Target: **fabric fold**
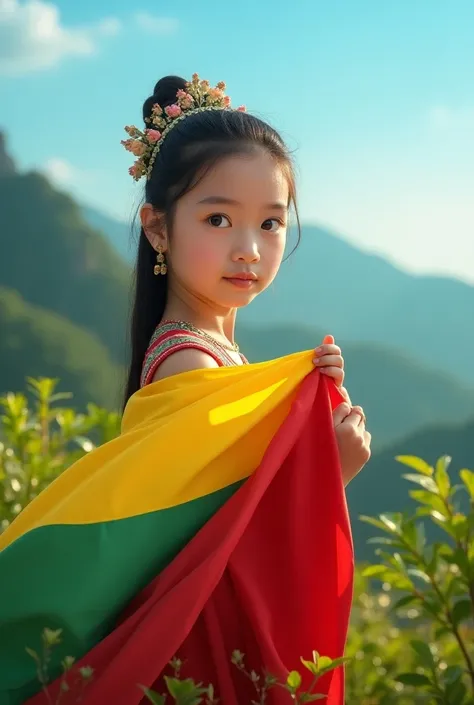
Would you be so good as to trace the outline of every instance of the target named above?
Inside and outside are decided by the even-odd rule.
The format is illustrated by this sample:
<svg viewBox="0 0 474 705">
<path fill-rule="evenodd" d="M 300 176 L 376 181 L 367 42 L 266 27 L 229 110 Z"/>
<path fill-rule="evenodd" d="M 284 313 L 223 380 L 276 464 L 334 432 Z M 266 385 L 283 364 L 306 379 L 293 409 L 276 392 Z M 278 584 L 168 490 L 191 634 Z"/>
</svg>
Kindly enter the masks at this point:
<svg viewBox="0 0 474 705">
<path fill-rule="evenodd" d="M 78 656 L 78 666 L 89 665 L 96 671 L 81 700 L 87 705 L 140 703 L 143 695 L 138 685 L 157 688 L 172 656 L 186 660 L 186 676 L 213 683 L 222 703 L 243 705 L 253 697 L 248 682 L 229 662 L 234 648 L 247 654 L 249 667 L 283 677 L 314 649 L 335 658 L 343 653 L 351 600 L 353 562 L 351 536 L 330 411 L 341 399 L 330 383 L 312 368 L 310 352 L 246 367 L 187 373 L 141 390 L 128 405 L 120 438 L 75 464 L 29 507 L 0 539 L 0 571 L 9 578 L 0 588 L 1 606 L 8 597 L 11 610 L 0 617 L 0 659 L 0 704 L 17 705 L 36 691 L 34 665 L 23 657 L 25 645 L 35 649 L 43 626 L 63 629 L 64 641 L 56 656 Z M 341 668 L 322 683 L 331 705 L 343 704 L 343 676 Z M 285 702 L 280 690 L 273 691 L 269 703 Z M 47 702 L 41 693 L 30 700 L 35 705 Z M 194 432 L 206 445 L 193 448 Z M 75 702 L 73 689 L 60 702 Z M 45 563 L 57 582 L 39 569 Z M 50 669 L 58 673 L 59 660 Z"/>
</svg>

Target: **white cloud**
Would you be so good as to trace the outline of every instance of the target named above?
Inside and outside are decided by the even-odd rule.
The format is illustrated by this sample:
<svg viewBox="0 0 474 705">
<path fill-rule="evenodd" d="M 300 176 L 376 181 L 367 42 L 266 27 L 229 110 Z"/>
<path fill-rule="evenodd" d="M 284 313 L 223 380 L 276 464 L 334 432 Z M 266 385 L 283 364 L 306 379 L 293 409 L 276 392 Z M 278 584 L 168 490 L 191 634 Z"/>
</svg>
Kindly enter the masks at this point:
<svg viewBox="0 0 474 705">
<path fill-rule="evenodd" d="M 98 42 L 101 37 L 116 35 L 120 29 L 120 22 L 114 18 L 107 18 L 88 28 L 68 28 L 62 25 L 58 7 L 52 3 L 41 0 L 27 0 L 23 3 L 18 0 L 0 0 L 0 74 L 17 75 L 51 68 L 58 64 L 65 58 L 71 56 L 90 56 L 96 52 Z"/>
<path fill-rule="evenodd" d="M 38 168 L 45 174 L 55 186 L 61 189 L 70 189 L 68 188 L 79 189 L 88 186 L 95 185 L 104 179 L 104 174 L 102 170 L 93 168 L 81 169 L 76 167 L 68 161 L 60 157 L 52 157 L 46 161 L 47 162 Z"/>
<path fill-rule="evenodd" d="M 431 108 L 428 113 L 428 122 L 431 127 L 440 131 L 450 131 L 457 130 L 474 129 L 474 106 L 469 106 L 457 108 L 451 108 L 447 106 L 439 105 Z"/>
<path fill-rule="evenodd" d="M 56 186 L 63 187 L 68 186 L 75 182 L 80 175 L 80 172 L 68 162 L 66 160 L 56 157 L 51 157 L 46 163 L 43 170 L 46 174 Z"/>
<path fill-rule="evenodd" d="M 174 34 L 177 30 L 179 26 L 179 22 L 177 18 L 155 16 L 147 12 L 140 12 L 135 15 L 135 21 L 138 27 L 149 34 L 160 35 L 165 35 Z"/>
</svg>

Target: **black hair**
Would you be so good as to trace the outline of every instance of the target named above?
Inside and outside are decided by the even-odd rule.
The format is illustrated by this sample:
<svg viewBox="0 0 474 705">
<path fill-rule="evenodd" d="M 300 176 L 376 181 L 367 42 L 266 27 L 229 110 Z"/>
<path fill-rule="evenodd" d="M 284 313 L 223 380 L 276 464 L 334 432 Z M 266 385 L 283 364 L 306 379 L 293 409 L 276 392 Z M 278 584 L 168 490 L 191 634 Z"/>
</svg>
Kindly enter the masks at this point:
<svg viewBox="0 0 474 705">
<path fill-rule="evenodd" d="M 159 213 L 163 214 L 168 235 L 172 236 L 173 217 L 178 200 L 194 187 L 203 175 L 222 158 L 238 154 L 255 152 L 255 148 L 264 149 L 274 157 L 285 171 L 288 180 L 290 204 L 294 207 L 298 223 L 298 240 L 300 232 L 296 203 L 295 180 L 291 158 L 285 143 L 276 130 L 262 120 L 248 113 L 234 110 L 213 110 L 193 114 L 181 121 L 168 133 L 156 158 L 149 178 L 146 183 L 145 198 Z M 135 292 L 132 312 L 130 341 L 131 353 L 124 403 L 139 389 L 142 364 L 152 335 L 163 316 L 167 299 L 167 276 L 155 276 L 153 271 L 156 260 L 156 253 L 141 227 L 139 238 L 138 253 L 135 270 Z M 163 108 L 176 102 L 177 91 L 186 87 L 185 79 L 175 76 L 168 76 L 158 81 L 151 96 L 145 100 L 143 107 L 143 120 L 150 117 L 153 105 L 157 103 Z"/>
</svg>

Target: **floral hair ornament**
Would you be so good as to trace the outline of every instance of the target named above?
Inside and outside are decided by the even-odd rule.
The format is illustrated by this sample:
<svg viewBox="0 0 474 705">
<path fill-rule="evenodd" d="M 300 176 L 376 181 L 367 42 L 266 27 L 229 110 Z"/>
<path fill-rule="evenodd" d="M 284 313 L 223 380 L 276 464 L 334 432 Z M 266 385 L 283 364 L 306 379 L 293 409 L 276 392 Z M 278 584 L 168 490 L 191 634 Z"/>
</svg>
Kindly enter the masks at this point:
<svg viewBox="0 0 474 705">
<path fill-rule="evenodd" d="M 220 82 L 212 88 L 207 80 L 200 80 L 198 74 L 194 73 L 191 82 L 186 82 L 186 87 L 177 91 L 176 103 L 163 108 L 157 103 L 153 105 L 150 119 L 146 117 L 145 121 L 149 126 L 142 131 L 134 126 L 126 126 L 125 129 L 130 139 L 122 140 L 121 144 L 138 158 L 129 169 L 130 174 L 136 182 L 142 177 L 150 178 L 152 167 L 165 138 L 172 128 L 182 120 L 192 114 L 207 111 L 232 109 L 230 97 L 225 95 L 225 82 Z M 242 112 L 246 111 L 245 106 L 240 106 L 236 110 Z"/>
</svg>

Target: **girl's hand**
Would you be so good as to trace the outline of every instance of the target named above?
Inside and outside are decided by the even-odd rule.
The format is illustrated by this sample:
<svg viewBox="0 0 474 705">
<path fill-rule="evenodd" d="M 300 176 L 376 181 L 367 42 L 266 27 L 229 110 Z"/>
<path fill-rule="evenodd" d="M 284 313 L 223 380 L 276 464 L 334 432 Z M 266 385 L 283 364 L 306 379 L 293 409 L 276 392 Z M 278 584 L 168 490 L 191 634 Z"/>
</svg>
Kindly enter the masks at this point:
<svg viewBox="0 0 474 705">
<path fill-rule="evenodd" d="M 370 457 L 371 434 L 366 431 L 365 422 L 365 416 L 361 407 L 352 407 L 348 404 L 342 403 L 334 410 L 333 415 L 335 433 L 338 446 L 341 465 L 343 481 L 345 487 L 356 476 L 368 461 Z"/>
<path fill-rule="evenodd" d="M 325 374 L 333 379 L 338 387 L 343 391 L 344 371 L 344 360 L 342 356 L 341 350 L 335 343 L 333 336 L 329 335 L 324 337 L 322 345 L 315 349 L 315 356 L 313 360 L 314 365 L 320 369 L 321 373 Z"/>
</svg>

